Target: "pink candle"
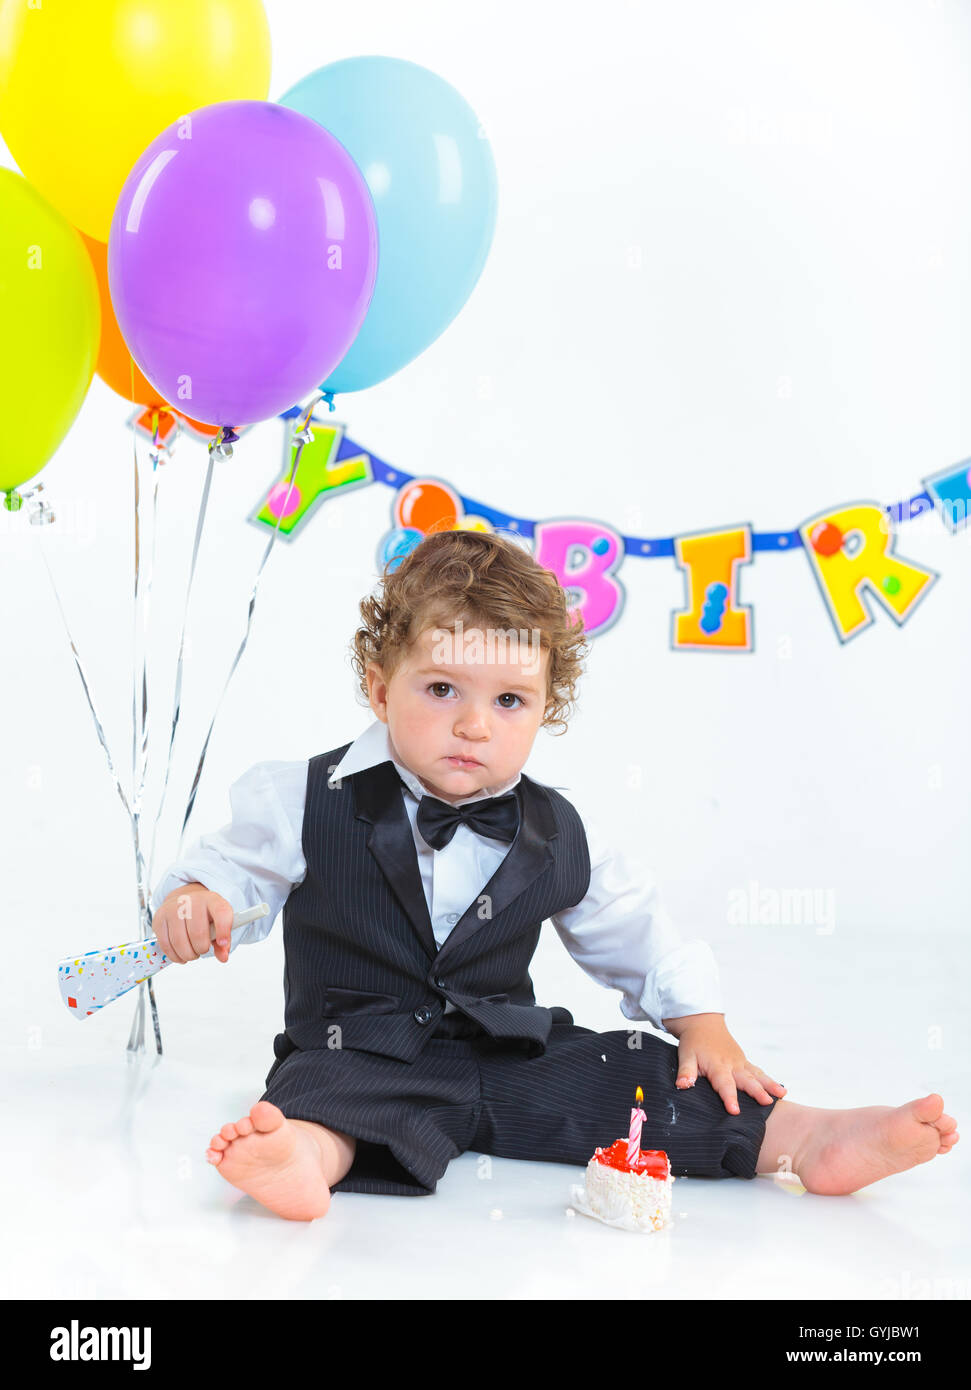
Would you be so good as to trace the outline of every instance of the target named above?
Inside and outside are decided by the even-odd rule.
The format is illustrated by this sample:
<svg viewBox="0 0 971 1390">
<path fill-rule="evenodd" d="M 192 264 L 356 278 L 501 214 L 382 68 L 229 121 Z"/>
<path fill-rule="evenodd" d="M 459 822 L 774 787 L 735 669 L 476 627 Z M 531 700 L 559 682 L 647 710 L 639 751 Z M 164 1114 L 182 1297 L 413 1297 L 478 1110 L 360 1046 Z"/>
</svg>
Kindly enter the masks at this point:
<svg viewBox="0 0 971 1390">
<path fill-rule="evenodd" d="M 629 1133 L 626 1156 L 628 1164 L 633 1164 L 636 1160 L 640 1151 L 640 1137 L 643 1124 L 646 1118 L 645 1112 L 638 1107 L 643 1098 L 642 1088 L 638 1086 L 636 1092 L 637 1107 L 631 1109 Z"/>
</svg>

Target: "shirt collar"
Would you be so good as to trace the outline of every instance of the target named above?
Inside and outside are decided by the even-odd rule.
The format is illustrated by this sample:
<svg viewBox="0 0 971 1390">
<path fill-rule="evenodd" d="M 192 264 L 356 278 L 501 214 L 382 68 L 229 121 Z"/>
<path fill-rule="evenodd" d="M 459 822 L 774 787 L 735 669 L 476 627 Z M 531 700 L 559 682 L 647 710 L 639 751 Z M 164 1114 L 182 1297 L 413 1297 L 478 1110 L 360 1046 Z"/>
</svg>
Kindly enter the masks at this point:
<svg viewBox="0 0 971 1390">
<path fill-rule="evenodd" d="M 416 775 L 393 756 L 388 727 L 385 722 L 375 717 L 370 726 L 353 741 L 345 754 L 332 773 L 332 779 L 336 780 L 387 761 L 392 761 L 407 790 L 419 801 L 426 795 L 433 795 L 422 784 Z M 521 776 L 521 772 L 501 786 L 490 791 L 483 790 L 469 797 L 461 799 L 453 804 L 460 805 L 487 797 L 500 795 L 517 785 Z"/>
</svg>

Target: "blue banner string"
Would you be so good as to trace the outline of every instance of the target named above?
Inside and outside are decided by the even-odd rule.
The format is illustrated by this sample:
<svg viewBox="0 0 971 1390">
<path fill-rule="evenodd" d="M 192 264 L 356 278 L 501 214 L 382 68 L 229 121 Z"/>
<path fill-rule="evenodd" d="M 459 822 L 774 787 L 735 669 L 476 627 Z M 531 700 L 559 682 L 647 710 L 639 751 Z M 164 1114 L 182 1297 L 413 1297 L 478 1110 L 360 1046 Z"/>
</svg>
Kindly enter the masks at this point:
<svg viewBox="0 0 971 1390">
<path fill-rule="evenodd" d="M 334 459 L 338 462 L 356 455 L 366 454 L 370 462 L 374 480 L 397 489 L 421 476 L 393 468 L 379 457 L 344 434 Z M 467 514 L 481 516 L 499 529 L 512 530 L 530 539 L 534 538 L 536 521 L 514 515 L 462 494 L 452 485 Z M 674 558 L 676 537 L 645 537 L 621 535 L 626 555 L 648 558 Z M 781 552 L 805 548 L 799 529 L 785 531 L 751 532 L 752 552 Z M 925 489 L 903 501 L 888 505 L 884 509 L 895 523 L 909 520 L 934 507 L 934 500 Z M 297 406 L 278 417 L 284 420 L 294 419 L 302 413 Z M 310 424 L 328 425 L 328 421 L 312 418 Z"/>
</svg>

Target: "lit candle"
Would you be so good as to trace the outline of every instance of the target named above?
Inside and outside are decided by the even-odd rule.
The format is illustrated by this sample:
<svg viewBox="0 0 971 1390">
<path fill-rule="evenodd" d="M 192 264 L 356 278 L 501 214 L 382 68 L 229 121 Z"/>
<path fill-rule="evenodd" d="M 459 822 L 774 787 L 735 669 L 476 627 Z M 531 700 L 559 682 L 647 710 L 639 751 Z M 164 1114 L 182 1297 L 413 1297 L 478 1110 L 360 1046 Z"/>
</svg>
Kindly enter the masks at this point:
<svg viewBox="0 0 971 1390">
<path fill-rule="evenodd" d="M 626 1155 L 627 1163 L 631 1165 L 635 1163 L 640 1150 L 640 1138 L 642 1126 L 646 1118 L 645 1112 L 638 1107 L 643 1099 L 643 1091 L 639 1085 L 635 1092 L 637 1106 L 631 1110 L 629 1135 Z"/>
</svg>

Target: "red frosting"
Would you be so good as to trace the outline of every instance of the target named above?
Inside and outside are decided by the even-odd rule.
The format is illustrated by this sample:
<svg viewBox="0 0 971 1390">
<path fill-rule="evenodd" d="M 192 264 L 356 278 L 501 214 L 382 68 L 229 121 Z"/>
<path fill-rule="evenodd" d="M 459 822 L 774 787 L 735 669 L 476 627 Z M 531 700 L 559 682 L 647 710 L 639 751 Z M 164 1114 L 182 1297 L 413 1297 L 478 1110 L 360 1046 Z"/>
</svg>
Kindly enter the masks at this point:
<svg viewBox="0 0 971 1390">
<path fill-rule="evenodd" d="M 657 1150 L 639 1150 L 633 1165 L 627 1162 L 627 1139 L 618 1139 L 607 1149 L 598 1148 L 593 1156 L 597 1162 L 624 1172 L 633 1172 L 664 1180 L 668 1177 L 670 1164 L 666 1152 Z"/>
</svg>

